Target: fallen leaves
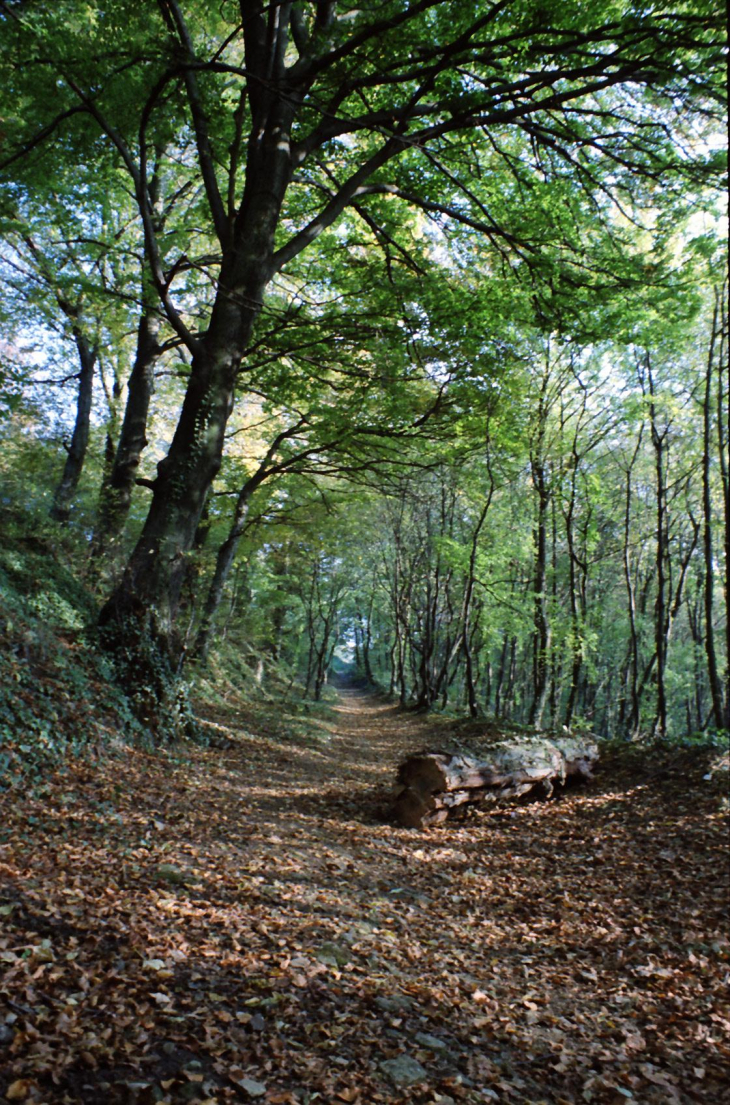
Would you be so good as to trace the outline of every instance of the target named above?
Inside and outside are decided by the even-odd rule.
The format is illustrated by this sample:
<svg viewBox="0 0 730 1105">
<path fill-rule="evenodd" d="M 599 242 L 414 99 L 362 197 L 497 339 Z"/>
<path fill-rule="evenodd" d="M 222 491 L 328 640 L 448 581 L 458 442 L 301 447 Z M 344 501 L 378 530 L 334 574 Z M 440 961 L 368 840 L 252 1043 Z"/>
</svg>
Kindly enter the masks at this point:
<svg viewBox="0 0 730 1105">
<path fill-rule="evenodd" d="M 5 1090 L 5 1096 L 7 1100 L 12 1102 L 17 1101 L 25 1101 L 31 1092 L 33 1083 L 26 1079 L 17 1079 Z"/>
<path fill-rule="evenodd" d="M 10 834 L 1 846 L 0 935 L 0 1091 L 8 1101 L 96 1105 L 225 1105 L 248 1100 L 270 1105 L 372 1105 L 546 1101 L 605 1105 L 624 1100 L 650 1105 L 718 1100 L 728 1069 L 728 1012 L 722 997 L 730 947 L 722 930 L 724 829 L 715 807 L 678 777 L 645 787 L 620 769 L 590 791 L 421 834 L 386 826 L 373 815 L 374 796 L 404 753 L 427 743 L 429 722 L 364 699 L 323 753 L 288 745 L 285 763 L 276 740 L 243 736 L 227 751 L 186 750 L 179 760 L 126 750 L 117 762 L 48 779 L 42 791 L 6 809 Z"/>
</svg>

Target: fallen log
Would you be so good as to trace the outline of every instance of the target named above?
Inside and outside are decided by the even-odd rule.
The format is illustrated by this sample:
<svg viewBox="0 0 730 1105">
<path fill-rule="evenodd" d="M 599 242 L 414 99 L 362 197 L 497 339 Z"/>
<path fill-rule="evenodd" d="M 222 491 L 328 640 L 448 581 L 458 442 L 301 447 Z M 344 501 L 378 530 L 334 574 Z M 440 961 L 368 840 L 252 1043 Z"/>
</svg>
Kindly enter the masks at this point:
<svg viewBox="0 0 730 1105">
<path fill-rule="evenodd" d="M 497 803 L 535 793 L 546 798 L 550 797 L 556 785 L 564 785 L 568 778 L 591 780 L 592 769 L 598 759 L 598 748 L 594 740 L 566 735 L 552 738 L 535 737 L 496 742 L 479 758 L 460 753 L 424 752 L 408 757 L 399 767 L 397 779 L 400 789 L 394 804 L 393 815 L 396 822 L 406 827 L 418 828 L 443 822 L 457 811 L 476 804 Z"/>
</svg>

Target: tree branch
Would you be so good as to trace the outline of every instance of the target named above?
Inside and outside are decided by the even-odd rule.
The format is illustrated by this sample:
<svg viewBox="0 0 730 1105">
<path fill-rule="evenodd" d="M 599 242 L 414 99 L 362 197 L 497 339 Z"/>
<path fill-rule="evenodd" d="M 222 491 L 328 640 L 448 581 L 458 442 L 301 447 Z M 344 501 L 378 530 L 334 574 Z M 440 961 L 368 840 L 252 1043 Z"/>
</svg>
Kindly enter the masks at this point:
<svg viewBox="0 0 730 1105">
<path fill-rule="evenodd" d="M 398 152 L 402 145 L 400 139 L 390 139 L 373 155 L 345 182 L 317 216 L 275 253 L 272 258 L 270 274 L 272 276 L 297 255 L 333 223 L 356 196 L 372 174 Z"/>
<path fill-rule="evenodd" d="M 215 172 L 214 161 L 210 140 L 208 124 L 194 69 L 186 66 L 184 70 L 184 80 L 195 131 L 199 162 L 207 199 L 217 236 L 224 249 L 230 239 L 231 230 L 225 211 Z M 179 39 L 191 63 L 196 61 L 194 45 L 177 0 L 158 0 L 161 6 L 168 9 L 174 23 Z"/>
<path fill-rule="evenodd" d="M 78 97 L 118 151 L 126 168 L 134 183 L 137 201 L 144 228 L 145 242 L 152 278 L 169 322 L 194 356 L 200 349 L 200 344 L 188 329 L 171 300 L 162 265 L 153 219 L 146 179 L 146 155 L 144 147 L 140 150 L 141 167 L 137 166 L 129 147 L 121 135 L 108 121 L 91 97 L 84 92 L 70 76 L 64 74 L 67 84 Z"/>
</svg>

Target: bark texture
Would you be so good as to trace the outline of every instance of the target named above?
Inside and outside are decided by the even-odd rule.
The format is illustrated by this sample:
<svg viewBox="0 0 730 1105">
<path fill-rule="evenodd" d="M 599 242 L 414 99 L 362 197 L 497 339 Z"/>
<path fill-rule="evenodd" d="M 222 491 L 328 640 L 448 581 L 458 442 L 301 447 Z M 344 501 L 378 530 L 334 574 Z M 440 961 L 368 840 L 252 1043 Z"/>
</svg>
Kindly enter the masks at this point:
<svg viewBox="0 0 730 1105">
<path fill-rule="evenodd" d="M 420 828 L 443 822 L 457 811 L 476 804 L 495 803 L 535 793 L 550 798 L 556 785 L 562 785 L 570 778 L 589 781 L 598 758 L 598 747 L 592 739 L 566 736 L 552 739 L 538 738 L 498 742 L 490 749 L 485 758 L 476 758 L 458 753 L 426 752 L 409 757 L 399 767 L 397 779 L 400 789 L 393 810 L 394 820 L 405 827 Z"/>
</svg>

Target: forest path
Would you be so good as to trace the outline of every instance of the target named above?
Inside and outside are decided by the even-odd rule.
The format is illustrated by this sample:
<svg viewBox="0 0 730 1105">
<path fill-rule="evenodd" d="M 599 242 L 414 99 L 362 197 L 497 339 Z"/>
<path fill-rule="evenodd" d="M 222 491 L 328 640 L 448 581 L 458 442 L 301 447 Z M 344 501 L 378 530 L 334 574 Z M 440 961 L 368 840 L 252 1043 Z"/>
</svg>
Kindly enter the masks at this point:
<svg viewBox="0 0 730 1105">
<path fill-rule="evenodd" d="M 565 1105 L 721 1101 L 730 1051 L 721 1036 L 730 1025 L 722 1004 L 729 949 L 724 926 L 724 825 L 716 794 L 693 775 L 692 758 L 610 763 L 595 783 L 558 798 L 416 833 L 383 821 L 397 762 L 406 751 L 443 744 L 444 721 L 402 712 L 382 699 L 345 688 L 329 718 L 267 720 L 232 700 L 207 719 L 209 730 L 226 736 L 226 749 L 188 747 L 155 754 L 122 748 L 115 759 L 71 767 L 8 806 L 0 857 L 0 957 L 6 970 L 0 992 L 12 1021 L 0 1021 L 0 1095 L 12 1089 L 10 1100 L 100 1105 L 261 1100 L 268 1105 L 524 1103 Z"/>
<path fill-rule="evenodd" d="M 332 707 L 333 719 L 319 722 L 314 717 L 308 724 L 309 732 L 304 740 L 294 741 L 273 737 L 264 740 L 253 755 L 257 770 L 246 791 L 258 816 L 284 830 L 291 820 L 295 829 L 307 824 L 314 830 L 310 815 L 319 810 L 324 816 L 350 809 L 371 821 L 378 796 L 385 799 L 394 785 L 396 765 L 403 756 L 433 740 L 434 720 L 423 715 L 404 712 L 395 704 L 379 696 L 345 686 L 338 688 L 338 703 Z M 325 816 L 326 823 L 331 826 L 331 816 Z"/>
</svg>

